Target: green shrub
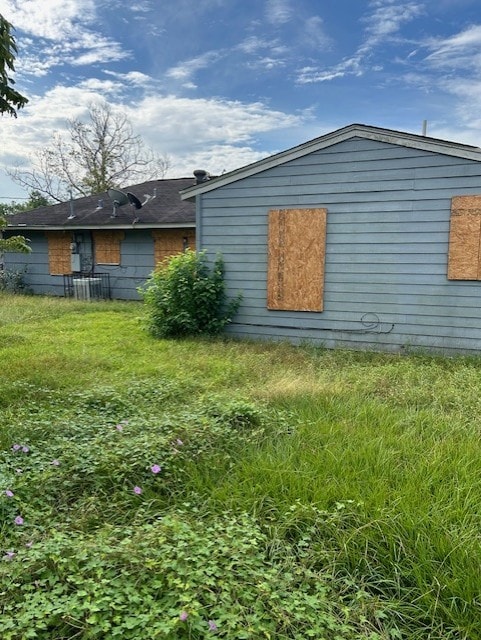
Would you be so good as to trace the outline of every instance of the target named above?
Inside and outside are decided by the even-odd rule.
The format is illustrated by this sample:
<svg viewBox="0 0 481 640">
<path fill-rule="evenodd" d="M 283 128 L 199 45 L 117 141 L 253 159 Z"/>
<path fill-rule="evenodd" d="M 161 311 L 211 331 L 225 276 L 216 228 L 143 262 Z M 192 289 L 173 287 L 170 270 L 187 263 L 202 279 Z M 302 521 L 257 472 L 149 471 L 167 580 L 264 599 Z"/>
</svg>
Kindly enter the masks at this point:
<svg viewBox="0 0 481 640">
<path fill-rule="evenodd" d="M 211 268 L 205 252 L 196 252 L 189 250 L 161 263 L 144 286 L 139 289 L 149 312 L 149 330 L 155 336 L 160 338 L 218 334 L 230 321 L 240 305 L 240 294 L 230 301 L 226 300 L 224 285 L 224 266 L 222 256 L 218 255 Z"/>
<path fill-rule="evenodd" d="M 0 268 L 0 291 L 3 291 L 16 294 L 17 293 L 25 293 L 27 289 L 24 278 L 25 277 L 26 269 L 20 270 L 9 270 Z"/>
</svg>

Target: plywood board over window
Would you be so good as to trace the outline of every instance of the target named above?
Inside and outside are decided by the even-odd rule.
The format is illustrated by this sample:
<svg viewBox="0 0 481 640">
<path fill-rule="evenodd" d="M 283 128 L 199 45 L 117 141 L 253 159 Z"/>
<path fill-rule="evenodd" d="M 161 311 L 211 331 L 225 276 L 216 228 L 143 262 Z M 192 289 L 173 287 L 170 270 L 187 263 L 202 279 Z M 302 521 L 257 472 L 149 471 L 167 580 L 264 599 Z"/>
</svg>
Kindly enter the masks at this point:
<svg viewBox="0 0 481 640">
<path fill-rule="evenodd" d="M 167 229 L 163 230 L 155 230 L 151 232 L 154 239 L 154 260 L 156 265 L 164 259 L 183 252 L 188 248 L 195 250 L 195 231 L 192 229 Z"/>
<path fill-rule="evenodd" d="M 267 309 L 276 310 L 323 311 L 324 272 L 327 214 L 326 208 L 316 208 L 314 209 L 278 209 L 269 211 Z"/>
<path fill-rule="evenodd" d="M 95 264 L 120 265 L 121 261 L 121 242 L 124 238 L 124 231 L 116 231 L 98 230 L 93 232 L 93 236 L 95 253 Z"/>
<path fill-rule="evenodd" d="M 448 279 L 459 280 L 481 280 L 481 195 L 469 195 L 452 197 L 450 227 L 448 265 Z"/>
<path fill-rule="evenodd" d="M 66 233 L 62 231 L 52 231 L 46 233 L 48 245 L 49 271 L 50 275 L 66 275 L 72 273 L 71 262 L 71 245 L 72 239 L 70 233 Z"/>
</svg>

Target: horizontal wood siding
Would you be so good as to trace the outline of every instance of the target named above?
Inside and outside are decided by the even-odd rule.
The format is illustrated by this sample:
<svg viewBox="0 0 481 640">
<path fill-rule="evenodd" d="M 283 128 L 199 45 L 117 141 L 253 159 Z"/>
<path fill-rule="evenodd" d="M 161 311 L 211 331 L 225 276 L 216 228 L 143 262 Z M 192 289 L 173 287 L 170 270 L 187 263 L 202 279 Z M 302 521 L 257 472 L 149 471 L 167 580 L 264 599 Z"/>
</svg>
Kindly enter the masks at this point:
<svg viewBox="0 0 481 640">
<path fill-rule="evenodd" d="M 46 295 L 53 295 L 64 296 L 63 276 L 59 275 L 50 275 L 49 260 L 49 250 L 47 238 L 45 232 L 26 231 L 22 234 L 30 240 L 31 253 L 27 254 L 10 253 L 10 252 L 5 253 L 5 264 L 6 268 L 14 271 L 20 271 L 24 273 L 24 280 L 29 290 L 35 293 Z"/>
<path fill-rule="evenodd" d="M 275 339 L 308 340 L 325 344 L 393 350 L 415 347 L 468 352 L 481 350 L 481 281 L 448 281 L 447 272 L 451 200 L 453 196 L 481 194 L 481 163 L 363 139 L 352 139 L 201 195 L 202 247 L 212 255 L 222 251 L 226 266 L 226 282 L 229 296 L 243 290 L 243 301 L 239 312 L 228 331 L 237 335 L 258 336 Z M 270 209 L 326 207 L 328 212 L 323 313 L 272 310 L 266 309 L 268 213 Z"/>
<path fill-rule="evenodd" d="M 95 270 L 99 273 L 108 273 L 110 277 L 111 297 L 115 299 L 140 300 L 137 288 L 144 284 L 154 269 L 154 242 L 151 230 L 135 230 L 125 230 L 121 244 L 120 265 L 96 265 Z M 19 254 L 9 253 L 5 254 L 5 263 L 8 269 L 21 270 L 26 269 L 25 280 L 28 287 L 35 293 L 64 296 L 63 276 L 53 276 L 49 274 L 49 267 L 47 239 L 44 232 L 27 232 L 23 234 L 30 239 L 31 254 Z"/>
</svg>

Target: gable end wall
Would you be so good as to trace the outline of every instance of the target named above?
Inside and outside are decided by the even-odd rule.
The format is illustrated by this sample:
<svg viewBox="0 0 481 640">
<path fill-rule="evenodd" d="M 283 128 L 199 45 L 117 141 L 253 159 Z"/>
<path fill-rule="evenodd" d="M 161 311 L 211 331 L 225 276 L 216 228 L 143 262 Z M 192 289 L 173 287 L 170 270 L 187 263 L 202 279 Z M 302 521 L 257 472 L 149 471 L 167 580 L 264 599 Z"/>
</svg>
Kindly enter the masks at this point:
<svg viewBox="0 0 481 640">
<path fill-rule="evenodd" d="M 225 259 L 228 295 L 243 291 L 242 305 L 229 331 L 239 336 L 311 341 L 331 347 L 377 348 L 394 351 L 411 348 L 475 352 L 481 351 L 481 282 L 447 280 L 447 267 L 451 198 L 456 195 L 481 194 L 481 163 L 474 161 L 358 138 L 338 144 L 209 192 L 199 197 L 202 245 L 212 255 L 220 251 Z M 270 209 L 327 207 L 327 231 L 323 312 L 269 311 L 266 306 L 268 213 Z"/>
</svg>

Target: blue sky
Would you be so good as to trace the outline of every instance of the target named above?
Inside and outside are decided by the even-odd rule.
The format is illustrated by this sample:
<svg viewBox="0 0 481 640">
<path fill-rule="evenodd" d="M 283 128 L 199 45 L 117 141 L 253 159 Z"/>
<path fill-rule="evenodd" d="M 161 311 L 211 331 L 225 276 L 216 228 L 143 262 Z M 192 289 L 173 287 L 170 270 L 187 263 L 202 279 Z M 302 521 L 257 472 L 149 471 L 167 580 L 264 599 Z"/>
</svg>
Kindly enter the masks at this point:
<svg viewBox="0 0 481 640">
<path fill-rule="evenodd" d="M 423 120 L 428 120 L 428 135 L 481 146 L 481 2 L 471 0 L 129 0 L 0 0 L 0 13 L 15 25 L 18 48 L 16 87 L 31 100 L 16 120 L 5 116 L 0 118 L 0 197 L 2 202 L 28 195 L 2 171 L 7 166 L 27 166 L 34 151 L 45 146 L 55 131 L 62 132 L 69 117 L 83 118 L 89 104 L 102 98 L 127 114 L 135 130 L 151 148 L 170 157 L 169 177 L 189 176 L 196 167 L 218 175 L 354 122 L 421 133 Z"/>
</svg>

